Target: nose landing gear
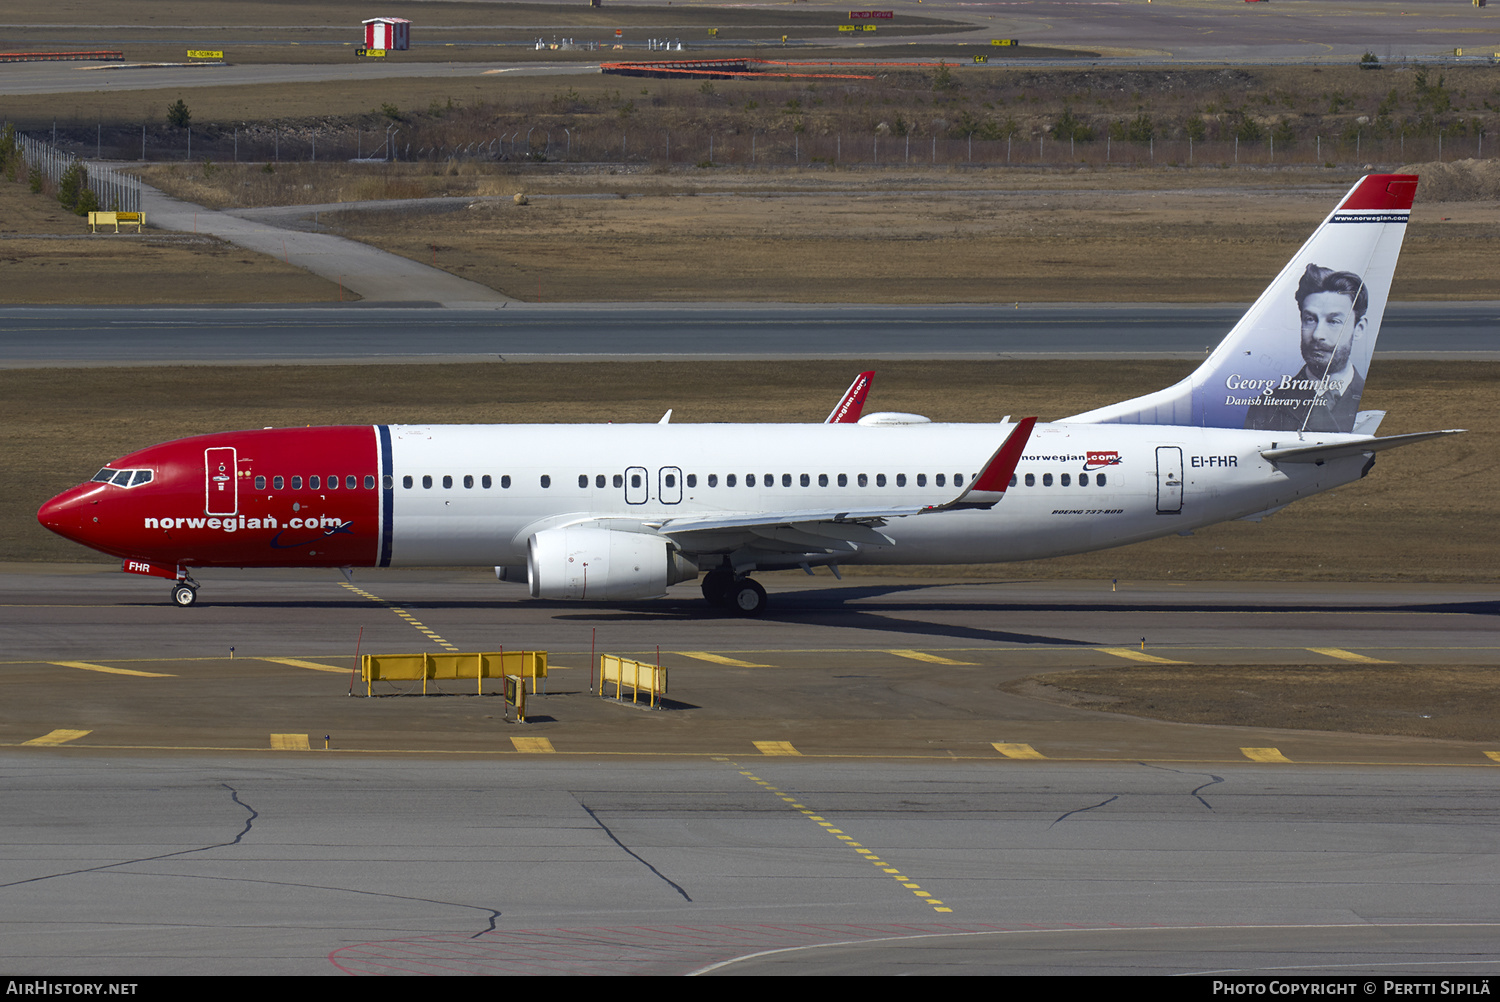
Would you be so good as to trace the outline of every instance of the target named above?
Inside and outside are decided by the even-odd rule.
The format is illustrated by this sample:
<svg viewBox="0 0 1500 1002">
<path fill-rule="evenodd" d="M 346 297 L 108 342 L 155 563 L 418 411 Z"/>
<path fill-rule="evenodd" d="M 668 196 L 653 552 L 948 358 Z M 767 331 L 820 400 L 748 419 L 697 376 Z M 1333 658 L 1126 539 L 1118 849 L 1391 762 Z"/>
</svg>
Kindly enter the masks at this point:
<svg viewBox="0 0 1500 1002">
<path fill-rule="evenodd" d="M 171 588 L 171 599 L 175 605 L 186 608 L 195 604 L 197 597 L 198 584 L 188 577 L 177 581 Z"/>
</svg>

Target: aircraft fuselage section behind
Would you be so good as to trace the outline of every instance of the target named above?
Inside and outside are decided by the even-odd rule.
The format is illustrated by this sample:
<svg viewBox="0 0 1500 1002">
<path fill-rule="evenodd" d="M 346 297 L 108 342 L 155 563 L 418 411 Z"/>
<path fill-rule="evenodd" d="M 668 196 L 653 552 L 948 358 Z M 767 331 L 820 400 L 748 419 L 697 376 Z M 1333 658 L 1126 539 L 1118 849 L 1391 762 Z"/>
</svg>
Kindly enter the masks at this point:
<svg viewBox="0 0 1500 1002">
<path fill-rule="evenodd" d="M 90 482 L 58 496 L 38 514 L 46 527 L 121 559 L 190 566 L 479 566 L 524 564 L 534 533 L 575 523 L 666 536 L 684 519 L 752 513 L 770 520 L 803 511 L 941 505 L 968 485 L 1013 424 L 921 424 L 887 427 L 854 425 L 368 426 L 269 430 L 201 436 L 147 448 L 110 464 L 110 471 L 150 471 L 144 483 Z M 1359 437 L 1173 426 L 1038 424 L 1026 444 L 1009 489 L 992 506 L 887 519 L 874 536 L 812 561 L 883 564 L 1001 562 L 1076 553 L 1167 535 L 1271 509 L 1361 477 L 1369 457 L 1277 466 L 1260 455 L 1272 447 Z M 743 533 L 699 533 L 673 546 L 705 570 L 746 547 Z M 785 554 L 782 566 L 810 558 L 798 550 L 794 528 L 765 534 L 765 551 Z M 757 566 L 777 566 L 763 555 Z"/>
</svg>

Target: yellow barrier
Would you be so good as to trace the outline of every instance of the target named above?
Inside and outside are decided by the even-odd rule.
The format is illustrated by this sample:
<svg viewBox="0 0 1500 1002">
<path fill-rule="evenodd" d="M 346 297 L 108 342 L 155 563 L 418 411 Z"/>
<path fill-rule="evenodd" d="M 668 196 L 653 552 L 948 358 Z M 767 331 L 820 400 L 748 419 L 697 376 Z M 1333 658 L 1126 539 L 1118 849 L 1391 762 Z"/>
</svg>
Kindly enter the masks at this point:
<svg viewBox="0 0 1500 1002">
<path fill-rule="evenodd" d="M 361 659 L 362 680 L 366 682 L 368 696 L 374 681 L 422 681 L 425 696 L 427 679 L 440 680 L 476 679 L 477 692 L 482 693 L 482 679 L 513 675 L 532 678 L 534 692 L 537 679 L 547 677 L 547 651 L 506 651 L 502 652 L 386 655 L 363 655 Z"/>
<path fill-rule="evenodd" d="M 88 215 L 88 224 L 90 232 L 98 232 L 98 226 L 114 226 L 114 232 L 119 233 L 121 224 L 136 226 L 138 233 L 144 226 L 144 213 L 138 212 L 120 212 L 90 211 Z"/>
<path fill-rule="evenodd" d="M 604 686 L 612 680 L 616 686 L 615 698 L 620 700 L 623 687 L 632 687 L 632 703 L 636 703 L 641 693 L 646 692 L 650 707 L 655 707 L 658 695 L 667 693 L 667 670 L 658 666 L 610 655 L 600 655 L 599 695 L 604 696 Z"/>
</svg>

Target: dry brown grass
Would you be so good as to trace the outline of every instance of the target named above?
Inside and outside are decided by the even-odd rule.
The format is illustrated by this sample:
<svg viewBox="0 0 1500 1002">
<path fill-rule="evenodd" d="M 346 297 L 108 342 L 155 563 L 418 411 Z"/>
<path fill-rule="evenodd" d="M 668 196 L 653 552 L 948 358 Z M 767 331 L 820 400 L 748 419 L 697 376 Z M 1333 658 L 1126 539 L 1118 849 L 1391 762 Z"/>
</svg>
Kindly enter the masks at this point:
<svg viewBox="0 0 1500 1002">
<path fill-rule="evenodd" d="M 1492 666 L 1339 665 L 1137 667 L 1057 673 L 1028 678 L 1006 686 L 1007 690 L 1101 710 L 1187 723 L 1248 727 L 1273 727 L 1492 742 L 1500 737 L 1500 670 Z"/>
<path fill-rule="evenodd" d="M 837 179 L 793 175 L 770 182 L 762 176 L 726 180 L 697 176 L 590 178 L 596 187 L 614 184 L 618 197 L 537 197 L 557 182 L 539 177 L 436 178 L 444 188 L 505 196 L 458 211 L 424 212 L 421 207 L 321 216 L 343 234 L 430 264 L 436 243 L 438 266 L 521 299 L 553 301 L 1042 302 L 1057 301 L 1156 302 L 1249 301 L 1259 293 L 1342 193 L 1346 178 L 1294 193 L 1266 189 L 1230 192 L 1190 182 L 1176 191 L 1136 187 L 1143 172 L 1033 177 L 1009 191 L 1012 179 L 942 172 L 841 172 Z M 1414 218 L 1392 295 L 1397 299 L 1490 299 L 1496 295 L 1488 249 L 1500 242 L 1500 208 L 1487 201 L 1420 207 Z M 517 207 L 508 196 L 525 190 L 531 204 Z M 1151 187 L 1172 178 L 1155 171 Z"/>
<path fill-rule="evenodd" d="M 0 494 L 0 558 L 28 560 L 88 560 L 88 552 L 39 528 L 33 513 L 46 498 L 86 478 L 107 461 L 148 444 L 192 434 L 243 428 L 331 423 L 655 421 L 670 406 L 678 421 L 818 421 L 861 365 L 879 370 L 870 407 L 924 413 L 938 420 L 995 420 L 1008 413 L 1055 418 L 1172 383 L 1191 367 L 1181 362 L 851 362 L 490 364 L 407 366 L 17 370 L 0 372 L 0 414 L 11 443 L 0 457 L 0 476 L 14 488 Z M 1491 582 L 1500 560 L 1500 536 L 1491 531 L 1500 464 L 1487 444 L 1500 429 L 1493 398 L 1500 363 L 1380 362 L 1372 371 L 1364 403 L 1390 411 L 1383 434 L 1468 426 L 1468 435 L 1382 454 L 1369 478 L 1301 502 L 1259 524 L 1236 522 L 1116 550 L 1028 563 L 941 570 L 986 577 L 1199 580 L 1326 580 Z"/>
<path fill-rule="evenodd" d="M 145 171 L 147 180 L 180 197 L 216 207 L 333 203 L 371 198 L 467 197 L 477 200 L 462 212 L 441 204 L 320 214 L 322 226 L 416 260 L 440 267 L 523 300 L 568 301 L 1025 302 L 1070 301 L 1159 302 L 1247 301 L 1255 297 L 1358 175 L 1314 169 L 1249 174 L 1161 169 L 1076 170 L 804 169 L 786 171 L 529 167 L 467 163 L 391 165 L 292 164 L 268 174 L 258 167 L 227 165 L 213 172 L 162 165 Z M 1492 299 L 1496 294 L 1487 249 L 1500 242 L 1500 201 L 1418 202 L 1392 295 L 1399 300 Z M 518 207 L 510 196 L 525 192 L 531 204 Z"/>
</svg>

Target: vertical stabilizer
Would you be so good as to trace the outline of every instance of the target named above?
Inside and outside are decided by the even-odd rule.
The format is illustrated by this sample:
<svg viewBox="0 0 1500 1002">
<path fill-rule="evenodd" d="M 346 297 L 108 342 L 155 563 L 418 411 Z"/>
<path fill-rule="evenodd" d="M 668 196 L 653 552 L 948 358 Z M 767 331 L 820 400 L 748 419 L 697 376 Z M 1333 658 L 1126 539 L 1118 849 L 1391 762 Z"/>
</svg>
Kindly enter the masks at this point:
<svg viewBox="0 0 1500 1002">
<path fill-rule="evenodd" d="M 867 371 L 859 374 L 854 380 L 823 423 L 858 423 L 862 415 L 862 411 L 873 380 L 874 371 Z"/>
<path fill-rule="evenodd" d="M 1370 175 L 1359 180 L 1207 359 L 1190 377 L 1166 389 L 1065 419 L 1072 422 L 1149 424 L 1301 431 L 1352 432 L 1418 180 L 1415 175 Z"/>
</svg>

